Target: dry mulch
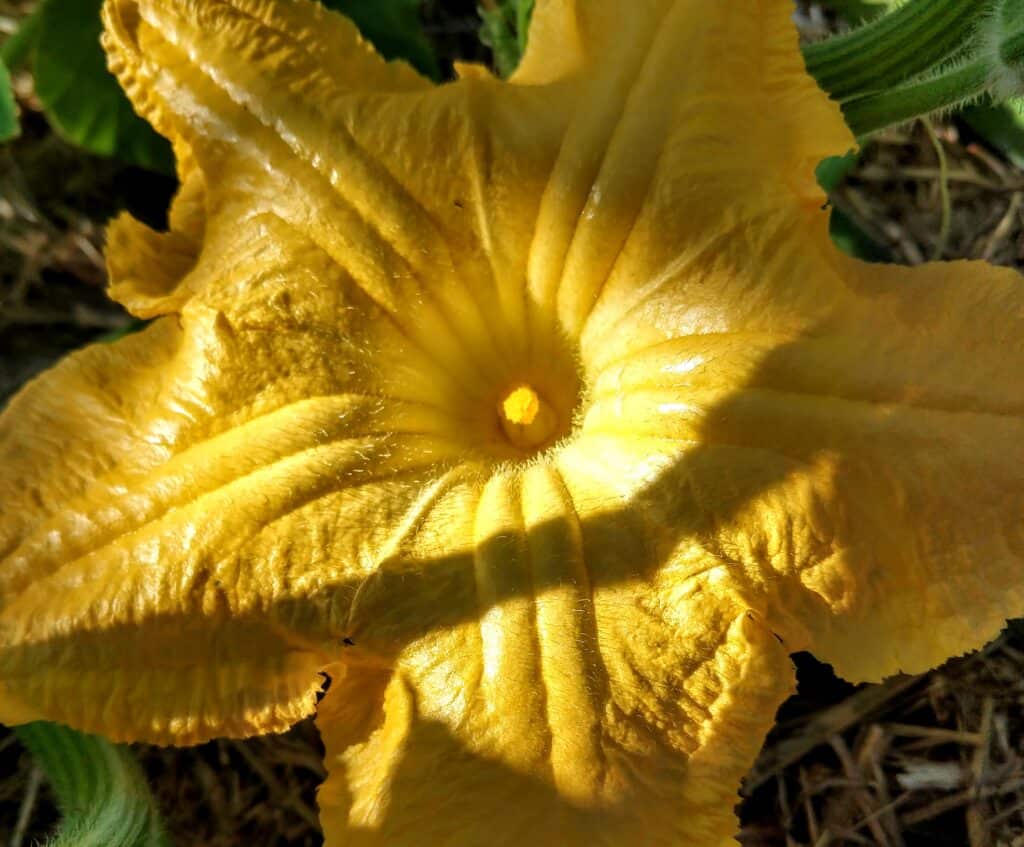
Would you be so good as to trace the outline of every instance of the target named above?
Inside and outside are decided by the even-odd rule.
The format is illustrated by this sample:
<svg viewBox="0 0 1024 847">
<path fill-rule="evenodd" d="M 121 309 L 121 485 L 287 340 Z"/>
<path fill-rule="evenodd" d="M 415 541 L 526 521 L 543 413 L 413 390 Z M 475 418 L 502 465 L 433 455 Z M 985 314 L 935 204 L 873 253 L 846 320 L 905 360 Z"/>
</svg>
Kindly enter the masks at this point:
<svg viewBox="0 0 1024 847">
<path fill-rule="evenodd" d="M 983 650 L 955 660 L 928 674 L 895 677 L 879 685 L 867 685 L 845 691 L 839 680 L 824 680 L 828 669 L 800 656 L 801 690 L 780 709 L 779 720 L 744 786 L 740 814 L 745 823 L 739 840 L 746 846 L 815 847 L 838 845 L 881 845 L 888 847 L 1014 847 L 1024 846 L 1024 637 L 1012 627 Z M 839 695 L 832 705 L 813 708 L 830 687 Z"/>
<path fill-rule="evenodd" d="M 1024 847 L 1024 629 L 1013 625 L 983 650 L 916 677 L 898 677 L 880 685 L 851 687 L 809 656 L 797 655 L 799 692 L 786 703 L 743 790 L 741 842 L 749 847 L 824 847 L 828 845 L 883 845 L 887 847 Z M 103 297 L 102 223 L 124 206 L 158 224 L 173 186 L 169 181 L 82 154 L 55 137 L 35 108 L 28 80 L 21 78 L 18 92 L 26 114 L 23 139 L 0 150 L 0 403 L 23 382 L 66 351 L 129 325 L 128 315 Z M 1024 175 L 954 120 L 887 131 L 873 139 L 832 202 L 895 260 L 913 265 L 932 258 L 980 258 L 1021 268 L 1024 257 Z M 323 775 L 319 740 L 310 720 L 284 734 L 242 741 L 221 740 L 190 749 L 137 747 L 176 844 L 200 847 L 238 847 L 252 843 L 312 847 L 319 843 L 314 789 Z M 43 776 L 9 732 L 0 727 L 0 847 L 26 847 L 45 837 L 57 815 Z M 431 5 L 433 32 L 447 51 L 471 51 L 472 3 L 438 4 Z M 22 3 L 0 5 L 0 28 L 25 9 Z M 805 6 L 807 27 L 832 25 L 830 19 Z"/>
</svg>

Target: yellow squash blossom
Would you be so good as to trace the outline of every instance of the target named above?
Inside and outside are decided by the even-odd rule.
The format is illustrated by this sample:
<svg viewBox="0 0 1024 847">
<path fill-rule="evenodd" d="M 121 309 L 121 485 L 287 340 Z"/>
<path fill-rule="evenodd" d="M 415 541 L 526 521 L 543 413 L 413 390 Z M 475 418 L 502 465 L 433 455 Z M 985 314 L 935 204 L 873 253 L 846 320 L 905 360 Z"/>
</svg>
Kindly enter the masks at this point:
<svg viewBox="0 0 1024 847">
<path fill-rule="evenodd" d="M 458 82 L 437 86 L 375 55 L 349 23 L 308 0 L 107 0 L 105 42 L 112 66 L 140 112 L 174 143 L 183 184 L 166 234 L 121 216 L 109 229 L 111 295 L 153 324 L 139 334 L 77 353 L 21 391 L 0 419 L 0 720 L 55 720 L 116 739 L 181 744 L 281 730 L 317 710 L 330 774 L 319 794 L 328 845 L 724 845 L 732 842 L 737 787 L 794 680 L 788 652 L 809 649 L 853 681 L 924 669 L 995 636 L 1006 616 L 1024 613 L 1024 285 L 1015 272 L 970 262 L 909 268 L 861 265 L 832 249 L 814 164 L 854 145 L 837 108 L 804 72 L 788 0 L 539 0 L 523 64 L 508 83 L 468 66 Z"/>
</svg>

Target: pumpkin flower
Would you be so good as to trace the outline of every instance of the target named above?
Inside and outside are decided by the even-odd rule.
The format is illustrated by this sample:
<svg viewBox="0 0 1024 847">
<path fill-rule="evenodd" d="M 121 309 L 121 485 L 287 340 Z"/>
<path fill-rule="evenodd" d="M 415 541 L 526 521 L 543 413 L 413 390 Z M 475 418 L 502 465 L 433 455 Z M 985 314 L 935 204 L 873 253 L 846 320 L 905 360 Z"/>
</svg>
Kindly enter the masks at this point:
<svg viewBox="0 0 1024 847">
<path fill-rule="evenodd" d="M 808 649 L 853 681 L 921 670 L 986 642 L 1024 604 L 1024 285 L 1014 271 L 966 261 L 913 268 L 863 265 L 832 248 L 814 165 L 855 145 L 838 109 L 805 72 L 788 0 L 538 0 L 524 62 L 507 83 L 466 65 L 458 81 L 438 86 L 376 55 L 346 20 L 307 0 L 106 0 L 104 37 L 112 68 L 140 112 L 174 144 L 182 186 L 164 233 L 122 216 L 112 223 L 107 244 L 112 296 L 150 324 L 143 332 L 78 352 L 22 390 L 0 419 L 0 721 L 51 720 L 120 740 L 176 744 L 280 731 L 316 711 L 330 773 L 318 795 L 328 845 L 731 844 L 737 790 L 795 677 L 788 653 Z"/>
</svg>

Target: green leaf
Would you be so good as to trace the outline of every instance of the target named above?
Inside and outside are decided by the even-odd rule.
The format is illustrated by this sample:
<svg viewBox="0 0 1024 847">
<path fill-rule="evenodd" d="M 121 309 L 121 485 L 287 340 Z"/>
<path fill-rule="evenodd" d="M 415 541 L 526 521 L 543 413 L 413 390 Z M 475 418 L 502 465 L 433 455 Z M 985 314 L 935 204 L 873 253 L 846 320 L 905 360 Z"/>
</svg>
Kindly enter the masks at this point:
<svg viewBox="0 0 1024 847">
<path fill-rule="evenodd" d="M 822 189 L 830 194 L 856 165 L 859 159 L 858 153 L 850 152 L 843 156 L 832 156 L 821 161 L 816 168 L 816 180 Z"/>
<path fill-rule="evenodd" d="M 880 263 L 892 262 L 893 258 L 887 247 L 878 243 L 861 228 L 847 215 L 840 210 L 832 208 L 829 221 L 830 235 L 833 242 L 839 249 L 849 255 L 867 262 Z"/>
<path fill-rule="evenodd" d="M 990 145 L 1001 153 L 1016 166 L 1024 169 L 1024 100 L 1017 99 L 998 106 L 976 106 L 965 109 L 959 117 L 976 133 Z"/>
<path fill-rule="evenodd" d="M 9 74 L 5 63 L 0 58 L 0 142 L 4 142 L 13 138 L 19 134 L 19 125 L 17 115 L 17 108 L 14 98 Z"/>
<path fill-rule="evenodd" d="M 16 30 L 0 47 L 0 59 L 11 72 L 18 70 L 29 58 L 36 44 L 41 16 L 41 7 L 37 7 L 33 12 L 22 20 Z"/>
<path fill-rule="evenodd" d="M 138 332 L 145 328 L 149 325 L 150 320 L 135 319 L 133 318 L 123 327 L 109 331 L 95 339 L 95 343 L 113 343 L 127 336 Z"/>
<path fill-rule="evenodd" d="M 436 80 L 440 77 L 438 61 L 431 44 L 424 33 L 419 15 L 421 0 L 320 0 L 324 5 L 349 17 L 356 25 L 362 34 L 386 59 L 404 59 L 425 75 Z"/>
<path fill-rule="evenodd" d="M 842 251 L 856 258 L 871 262 L 885 262 L 893 260 L 886 247 L 880 244 L 863 230 L 857 223 L 840 209 L 833 207 L 830 209 L 829 230 L 833 243 Z M 860 158 L 858 152 L 852 151 L 843 156 L 828 157 L 820 162 L 816 169 L 816 181 L 829 195 L 838 187 L 857 164 Z"/>
<path fill-rule="evenodd" d="M 517 66 L 525 50 L 529 24 L 534 5 L 534 0 L 492 0 L 479 9 L 482 22 L 480 30 L 480 40 L 492 49 L 495 65 L 500 75 L 506 78 L 511 75 Z"/>
<path fill-rule="evenodd" d="M 157 134 L 146 122 L 136 115 L 114 76 L 107 70 L 105 56 L 99 42 L 102 27 L 99 14 L 102 0 L 43 0 L 34 58 L 34 73 L 36 93 L 54 127 L 71 141 L 94 153 L 115 157 L 127 163 L 162 172 L 173 173 L 173 158 L 169 143 Z"/>
</svg>

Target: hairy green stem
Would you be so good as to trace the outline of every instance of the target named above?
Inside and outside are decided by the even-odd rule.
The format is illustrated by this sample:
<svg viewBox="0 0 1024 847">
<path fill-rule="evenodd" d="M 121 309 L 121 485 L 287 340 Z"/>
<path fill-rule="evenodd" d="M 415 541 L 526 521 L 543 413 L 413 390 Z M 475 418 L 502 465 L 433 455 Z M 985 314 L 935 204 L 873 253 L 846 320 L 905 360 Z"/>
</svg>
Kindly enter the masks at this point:
<svg viewBox="0 0 1024 847">
<path fill-rule="evenodd" d="M 61 828 L 46 847 L 170 847 L 144 776 L 135 758 L 127 748 L 117 746 L 97 736 L 80 733 L 58 724 L 36 722 L 14 727 L 14 732 L 42 767 L 55 794 L 62 817 Z"/>
<path fill-rule="evenodd" d="M 935 113 L 952 111 L 986 98 L 999 102 L 1024 93 L 1024 0 L 910 0 L 851 33 L 803 48 L 808 70 L 842 108 L 849 126 L 859 136 Z"/>
<path fill-rule="evenodd" d="M 935 77 L 911 83 L 878 93 L 841 102 L 841 106 L 847 122 L 856 135 L 866 135 L 892 125 L 898 124 L 938 111 L 951 109 L 972 102 L 988 92 L 993 71 L 991 64 L 987 59 L 979 59 Z"/>
<path fill-rule="evenodd" d="M 981 13 L 985 12 L 985 4 L 977 0 L 912 0 L 850 32 L 808 45 L 803 50 L 808 71 L 837 100 L 855 93 L 889 88 L 926 71 L 947 60 L 972 39 Z"/>
</svg>

